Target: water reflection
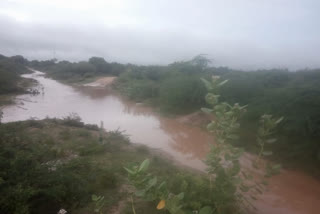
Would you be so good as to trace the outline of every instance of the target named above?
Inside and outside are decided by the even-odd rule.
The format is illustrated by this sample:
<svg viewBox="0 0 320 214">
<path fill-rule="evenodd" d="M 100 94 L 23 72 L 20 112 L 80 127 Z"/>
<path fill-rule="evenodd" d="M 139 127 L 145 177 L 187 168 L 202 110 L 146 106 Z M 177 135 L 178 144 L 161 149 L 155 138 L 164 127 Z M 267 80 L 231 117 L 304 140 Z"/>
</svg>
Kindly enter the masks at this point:
<svg viewBox="0 0 320 214">
<path fill-rule="evenodd" d="M 76 86 L 74 87 L 75 91 L 76 91 L 86 97 L 94 100 L 95 99 L 100 99 L 104 98 L 108 96 L 112 96 L 112 94 L 110 90 L 106 88 L 95 88 L 88 86 Z"/>
</svg>

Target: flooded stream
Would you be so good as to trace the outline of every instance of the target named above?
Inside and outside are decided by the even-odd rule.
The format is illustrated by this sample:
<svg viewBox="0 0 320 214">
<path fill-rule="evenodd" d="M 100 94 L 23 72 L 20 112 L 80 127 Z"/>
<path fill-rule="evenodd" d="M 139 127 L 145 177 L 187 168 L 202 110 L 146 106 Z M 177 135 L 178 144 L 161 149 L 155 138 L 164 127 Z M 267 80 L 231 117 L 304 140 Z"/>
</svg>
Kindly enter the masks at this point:
<svg viewBox="0 0 320 214">
<path fill-rule="evenodd" d="M 83 121 L 87 123 L 99 124 L 103 121 L 105 129 L 110 130 L 118 129 L 123 130 L 129 135 L 132 142 L 146 145 L 153 148 L 161 149 L 169 154 L 180 163 L 199 170 L 204 170 L 205 166 L 201 160 L 205 155 L 208 150 L 208 144 L 214 140 L 207 132 L 197 127 L 191 126 L 176 119 L 162 117 L 152 112 L 150 108 L 128 101 L 112 93 L 108 90 L 104 88 L 86 87 L 73 87 L 62 84 L 54 80 L 45 77 L 39 72 L 25 75 L 25 77 L 34 78 L 40 83 L 40 94 L 35 96 L 29 95 L 20 95 L 16 97 L 17 104 L 9 106 L 3 108 L 4 115 L 3 122 L 26 120 L 32 118 L 42 119 L 46 117 L 56 117 L 60 118 L 68 116 L 72 112 L 79 114 Z M 316 214 L 320 213 L 320 182 L 312 177 L 300 172 L 283 170 L 281 174 L 274 176 L 268 180 L 269 184 L 268 189 L 255 203 L 259 214 Z"/>
</svg>

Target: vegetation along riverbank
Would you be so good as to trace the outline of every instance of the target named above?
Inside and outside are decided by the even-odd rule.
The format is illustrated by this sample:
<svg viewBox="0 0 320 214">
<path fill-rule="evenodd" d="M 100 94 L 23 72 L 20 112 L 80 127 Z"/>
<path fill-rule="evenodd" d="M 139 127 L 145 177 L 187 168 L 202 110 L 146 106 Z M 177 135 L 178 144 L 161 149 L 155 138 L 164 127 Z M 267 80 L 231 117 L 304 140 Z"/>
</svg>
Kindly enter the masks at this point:
<svg viewBox="0 0 320 214">
<path fill-rule="evenodd" d="M 104 196 L 103 205 L 100 210 L 101 213 L 132 213 L 131 202 L 128 198 L 133 189 L 129 187 L 126 177 L 126 172 L 123 167 L 129 168 L 147 158 L 151 161 L 152 166 L 148 171 L 158 177 L 158 184 L 166 180 L 166 188 L 170 189 L 172 193 L 188 192 L 184 200 L 184 206 L 196 210 L 209 203 L 207 188 L 210 182 L 207 176 L 174 166 L 171 160 L 160 158 L 157 152 L 148 149 L 144 146 L 132 145 L 127 136 L 118 131 L 103 131 L 95 125 L 84 124 L 77 115 L 73 114 L 63 119 L 47 119 L 40 121 L 32 120 L 2 124 L 0 126 L 0 156 L 1 160 L 0 189 L 2 196 L 0 202 L 0 213 L 56 213 L 62 208 L 71 213 L 85 213 L 92 212 L 97 208 L 91 195 Z M 137 213 L 165 213 L 156 209 L 157 202 L 135 199 L 134 204 Z M 230 195 L 224 199 L 220 209 L 224 210 L 228 213 L 235 209 L 236 204 L 234 196 Z M 219 198 L 222 193 L 216 192 L 212 197 Z"/>
<path fill-rule="evenodd" d="M 280 162 L 288 167 L 298 167 L 309 171 L 316 175 L 319 164 L 319 146 L 316 142 L 318 114 L 315 110 L 318 104 L 317 99 L 307 99 L 305 95 L 311 91 L 318 94 L 318 79 L 319 71 L 254 71 L 250 72 L 236 71 L 226 68 L 209 67 L 210 61 L 201 55 L 189 61 L 178 62 L 165 66 L 139 66 L 128 64 L 109 63 L 101 58 L 93 57 L 87 62 L 71 63 L 66 61 L 58 62 L 54 60 L 42 61 L 28 61 L 20 57 L 13 58 L 23 59 L 22 67 L 31 67 L 45 71 L 47 76 L 69 83 L 103 87 L 113 81 L 113 88 L 136 102 L 144 102 L 163 112 L 173 115 L 180 115 L 200 110 L 212 116 L 206 129 L 215 136 L 215 144 L 211 145 L 206 158 L 207 173 L 196 172 L 169 164 L 168 159 L 160 158 L 154 151 L 142 146 L 133 146 L 125 135 L 118 131 L 105 131 L 95 125 L 85 125 L 76 114 L 71 114 L 63 119 L 29 120 L 22 122 L 0 124 L 2 169 L 0 191 L 6 196 L 0 201 L 3 213 L 48 213 L 55 213 L 61 208 L 78 213 L 96 212 L 103 213 L 191 213 L 195 211 L 201 214 L 224 213 L 245 213 L 256 208 L 251 204 L 267 187 L 267 181 L 256 177 L 243 168 L 240 162 L 244 147 L 257 154 L 251 164 L 256 168 L 262 170 L 266 177 L 278 173 L 281 168 Z M 272 159 L 271 165 L 261 161 L 263 157 Z M 305 109 L 303 116 L 297 117 L 296 113 Z M 94 85 L 87 83 L 95 79 Z M 302 126 L 307 122 L 307 127 Z"/>
<path fill-rule="evenodd" d="M 12 97 L 17 94 L 26 93 L 37 93 L 36 91 L 32 91 L 28 90 L 32 85 L 36 84 L 34 80 L 21 77 L 20 75 L 31 72 L 27 68 L 27 61 L 21 56 L 5 57 L 7 56 L 0 55 L 0 77 L 1 75 L 0 82 L 0 106 L 3 105 L 13 103 Z"/>
<path fill-rule="evenodd" d="M 166 66 L 141 66 L 129 64 L 110 63 L 99 57 L 92 57 L 86 62 L 72 63 L 65 61 L 56 62 L 55 60 L 39 61 L 29 61 L 29 66 L 44 70 L 51 78 L 72 82 L 88 82 L 100 76 L 118 76 L 113 88 L 136 102 L 143 102 L 151 105 L 163 112 L 174 115 L 194 112 L 207 105 L 203 98 L 207 91 L 200 78 L 210 79 L 212 75 L 218 75 L 224 80 L 229 80 L 228 84 L 219 89 L 220 99 L 229 103 L 238 103 L 242 105 L 248 105 L 248 112 L 241 117 L 240 138 L 236 146 L 243 147 L 253 152 L 257 152 L 259 148 L 256 143 L 256 127 L 261 115 L 268 114 L 278 117 L 284 116 L 284 120 L 277 131 L 279 139 L 277 143 L 270 145 L 274 153 L 269 158 L 279 161 L 285 166 L 302 168 L 315 175 L 319 175 L 320 161 L 319 129 L 320 117 L 318 110 L 320 106 L 320 69 L 307 69 L 293 72 L 285 69 L 279 69 L 248 71 L 233 70 L 226 67 L 217 67 L 211 66 L 210 61 L 204 55 L 199 55 L 191 60 L 172 63 Z"/>
</svg>

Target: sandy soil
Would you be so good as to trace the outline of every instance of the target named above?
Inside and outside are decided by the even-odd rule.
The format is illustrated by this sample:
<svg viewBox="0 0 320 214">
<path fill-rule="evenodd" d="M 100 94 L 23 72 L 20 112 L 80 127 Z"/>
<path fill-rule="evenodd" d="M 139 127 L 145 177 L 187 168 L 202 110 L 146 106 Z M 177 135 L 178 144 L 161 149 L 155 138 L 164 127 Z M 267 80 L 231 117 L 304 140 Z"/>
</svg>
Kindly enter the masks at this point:
<svg viewBox="0 0 320 214">
<path fill-rule="evenodd" d="M 117 77 L 103 77 L 99 78 L 95 81 L 90 83 L 84 84 L 84 86 L 95 87 L 106 87 L 111 85 L 112 83 L 116 78 Z"/>
<path fill-rule="evenodd" d="M 205 127 L 210 123 L 212 119 L 214 119 L 212 115 L 209 115 L 204 113 L 200 111 L 199 111 L 186 115 L 181 116 L 177 118 L 177 121 L 184 124 L 189 125 L 200 127 Z"/>
</svg>

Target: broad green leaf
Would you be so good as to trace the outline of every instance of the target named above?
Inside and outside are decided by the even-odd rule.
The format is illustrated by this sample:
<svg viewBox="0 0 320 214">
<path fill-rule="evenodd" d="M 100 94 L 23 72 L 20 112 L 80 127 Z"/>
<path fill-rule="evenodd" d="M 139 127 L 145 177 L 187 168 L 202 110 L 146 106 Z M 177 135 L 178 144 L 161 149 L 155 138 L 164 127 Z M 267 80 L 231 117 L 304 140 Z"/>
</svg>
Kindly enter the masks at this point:
<svg viewBox="0 0 320 214">
<path fill-rule="evenodd" d="M 285 118 L 282 117 L 278 119 L 275 123 L 278 124 Z"/>
<path fill-rule="evenodd" d="M 148 159 L 147 159 L 143 161 L 140 166 L 138 170 L 138 172 L 143 172 L 147 170 L 150 164 L 150 160 Z"/>
<path fill-rule="evenodd" d="M 144 197 L 146 192 L 144 191 L 146 190 L 139 190 L 135 192 L 135 195 L 139 197 Z"/>
<path fill-rule="evenodd" d="M 213 213 L 213 209 L 209 206 L 204 206 L 206 207 L 201 208 L 199 212 L 199 214 L 212 214 Z"/>
<path fill-rule="evenodd" d="M 239 136 L 235 134 L 231 134 L 227 136 L 228 138 L 234 140 L 238 140 L 239 138 Z"/>
<path fill-rule="evenodd" d="M 272 166 L 272 169 L 275 170 L 279 170 L 283 167 L 282 166 L 281 164 L 276 164 Z"/>
<path fill-rule="evenodd" d="M 215 95 L 211 93 L 208 93 L 205 97 L 206 102 L 211 105 L 214 105 L 218 103 L 219 95 Z"/>
<path fill-rule="evenodd" d="M 276 142 L 278 140 L 275 138 L 270 139 L 266 140 L 266 142 L 271 144 L 272 143 Z"/>
<path fill-rule="evenodd" d="M 271 151 L 265 151 L 261 153 L 265 156 L 269 156 L 273 154 L 273 152 Z"/>
<path fill-rule="evenodd" d="M 214 128 L 215 124 L 215 122 L 213 121 L 207 125 L 207 130 L 211 131 L 214 130 L 215 126 Z"/>
<path fill-rule="evenodd" d="M 92 198 L 92 201 L 97 201 L 98 200 L 98 196 L 94 194 L 93 194 L 91 198 Z"/>
<path fill-rule="evenodd" d="M 249 106 L 247 105 L 245 105 L 238 108 L 241 110 L 242 110 L 246 108 L 247 107 Z"/>
<path fill-rule="evenodd" d="M 225 80 L 221 82 L 218 84 L 218 87 L 220 87 L 227 83 L 229 80 Z"/>
<path fill-rule="evenodd" d="M 242 179 L 239 177 L 233 177 L 232 180 L 235 185 L 238 185 L 242 183 Z"/>
<path fill-rule="evenodd" d="M 158 187 L 158 189 L 161 189 L 165 187 L 166 183 L 164 180 Z"/>
<path fill-rule="evenodd" d="M 156 185 L 157 181 L 157 177 L 153 177 L 155 178 L 150 179 L 148 183 L 148 186 L 149 188 L 155 185 Z"/>
<path fill-rule="evenodd" d="M 184 193 L 182 191 L 181 193 L 177 195 L 177 197 L 180 201 L 181 200 L 184 198 Z"/>
<path fill-rule="evenodd" d="M 201 80 L 204 84 L 208 91 L 209 91 L 213 90 L 212 83 L 207 80 L 203 78 L 201 78 Z"/>
<path fill-rule="evenodd" d="M 135 174 L 135 171 L 132 170 L 125 167 L 124 168 L 128 173 L 132 175 Z"/>
<path fill-rule="evenodd" d="M 213 111 L 212 109 L 206 108 L 201 108 L 201 111 L 205 113 L 211 114 Z"/>
<path fill-rule="evenodd" d="M 229 153 L 226 153 L 224 157 L 226 161 L 227 159 L 227 161 L 231 160 L 231 157 Z"/>
<path fill-rule="evenodd" d="M 227 116 L 231 116 L 235 113 L 233 111 L 229 111 L 224 113 L 226 114 L 225 115 Z"/>
</svg>

